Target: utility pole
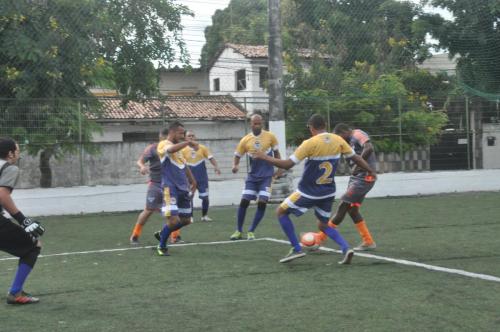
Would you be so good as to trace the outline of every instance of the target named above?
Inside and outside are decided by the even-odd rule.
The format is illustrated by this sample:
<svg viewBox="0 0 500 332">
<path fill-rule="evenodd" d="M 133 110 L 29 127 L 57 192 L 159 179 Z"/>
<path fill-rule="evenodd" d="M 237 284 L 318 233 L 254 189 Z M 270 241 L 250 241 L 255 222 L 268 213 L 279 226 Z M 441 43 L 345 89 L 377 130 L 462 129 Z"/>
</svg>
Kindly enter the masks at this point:
<svg viewBox="0 0 500 332">
<path fill-rule="evenodd" d="M 268 0 L 268 22 L 269 26 L 268 65 L 268 70 L 269 76 L 268 80 L 269 94 L 269 130 L 276 135 L 279 143 L 279 151 L 282 159 L 286 159 L 286 145 L 285 126 L 284 103 L 283 78 L 282 48 L 281 33 L 280 0 Z M 288 175 L 280 179 L 275 180 L 272 187 L 271 202 L 279 202 L 285 198 L 291 193 L 293 185 L 292 178 L 292 171 Z"/>
<path fill-rule="evenodd" d="M 269 128 L 277 137 L 279 144 L 279 151 L 282 158 L 286 158 L 285 118 L 284 113 L 283 79 L 282 47 L 281 34 L 280 0 L 268 0 L 268 23 L 269 27 L 268 62 L 268 69 L 269 77 L 268 81 L 269 95 Z"/>
</svg>

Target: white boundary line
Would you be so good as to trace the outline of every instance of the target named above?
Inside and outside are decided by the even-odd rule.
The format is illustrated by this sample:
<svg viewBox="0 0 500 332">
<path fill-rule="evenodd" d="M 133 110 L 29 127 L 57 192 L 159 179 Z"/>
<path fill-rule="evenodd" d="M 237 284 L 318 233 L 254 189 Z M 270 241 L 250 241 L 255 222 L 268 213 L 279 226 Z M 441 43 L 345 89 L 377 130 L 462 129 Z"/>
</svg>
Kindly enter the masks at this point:
<svg viewBox="0 0 500 332">
<path fill-rule="evenodd" d="M 371 254 L 356 252 L 355 256 L 374 259 L 409 266 L 418 267 L 433 271 L 437 271 L 446 273 L 459 275 L 472 278 L 496 282 L 500 282 L 500 277 L 490 275 L 475 273 L 457 269 L 448 268 L 401 259 L 397 259 Z M 40 255 L 39 258 L 76 255 L 93 254 L 100 253 L 119 252 L 131 250 L 150 249 L 156 246 L 141 246 L 139 247 L 133 247 L 95 250 L 89 251 L 69 252 L 44 255 Z M 261 238 L 251 241 L 225 241 L 205 242 L 189 243 L 173 244 L 168 247 L 181 247 L 186 246 L 209 245 L 230 244 L 241 243 L 245 243 L 261 241 L 267 241 L 284 244 L 289 244 L 289 241 L 267 237 L 265 238 Z M 338 253 L 342 253 L 340 250 L 324 247 L 318 248 L 323 251 Z M 9 257 L 5 258 L 0 258 L 0 261 L 17 260 L 19 259 L 16 257 Z"/>
<path fill-rule="evenodd" d="M 500 278 L 498 277 L 484 274 L 474 273 L 462 270 L 448 268 L 437 266 L 421 263 L 411 261 L 402 259 L 397 259 L 376 255 L 364 253 L 356 252 L 354 256 L 357 256 L 390 262 L 403 265 L 419 267 L 430 270 L 435 271 L 443 272 L 452 274 L 456 274 L 472 278 L 480 279 L 489 281 L 500 282 Z M 278 243 L 289 244 L 289 241 L 271 238 L 265 238 L 266 240 Z M 325 247 L 321 247 L 318 249 L 329 252 L 341 253 L 341 251 Z"/>
</svg>

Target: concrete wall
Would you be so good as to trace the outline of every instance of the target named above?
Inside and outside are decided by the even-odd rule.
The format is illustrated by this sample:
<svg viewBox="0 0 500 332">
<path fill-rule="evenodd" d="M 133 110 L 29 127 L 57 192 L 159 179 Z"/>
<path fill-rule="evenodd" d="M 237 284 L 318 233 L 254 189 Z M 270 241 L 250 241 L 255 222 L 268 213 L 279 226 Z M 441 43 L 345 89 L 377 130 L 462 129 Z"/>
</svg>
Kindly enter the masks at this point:
<svg viewBox="0 0 500 332">
<path fill-rule="evenodd" d="M 483 124 L 482 139 L 482 145 L 483 169 L 500 169 L 500 124 L 496 123 L 494 124 Z M 492 145 L 488 145 L 488 140 Z"/>
<path fill-rule="evenodd" d="M 147 176 L 141 176 L 135 163 L 149 142 L 121 142 L 121 134 L 116 126 L 106 127 L 101 140 L 94 143 L 100 152 L 94 155 L 84 152 L 80 155 L 77 147 L 74 153 L 63 155 L 58 159 L 52 158 L 51 163 L 53 178 L 53 187 L 67 187 L 83 185 L 117 185 L 143 183 L 147 182 Z M 231 173 L 231 169 L 234 151 L 239 141 L 245 134 L 245 121 L 207 122 L 199 121 L 197 122 L 184 122 L 186 129 L 194 130 L 200 143 L 207 145 L 218 162 L 223 174 L 217 177 L 212 170 L 212 166 L 208 164 L 210 180 L 214 181 L 243 178 L 246 174 L 246 159 L 241 160 L 240 173 L 235 175 Z M 23 154 L 20 162 L 21 174 L 18 188 L 34 188 L 39 187 L 40 176 L 38 156 L 31 156 Z M 141 130 L 158 132 L 161 126 L 131 126 L 120 127 L 124 130 L 140 131 Z"/>
<path fill-rule="evenodd" d="M 233 121 L 182 121 L 186 129 L 193 130 L 200 139 L 240 138 L 245 134 L 246 126 L 246 122 L 243 120 L 237 120 Z M 94 133 L 93 138 L 93 142 L 122 142 L 123 133 L 132 132 L 139 132 L 158 133 L 163 127 L 167 125 L 160 122 L 153 123 L 151 122 L 137 122 L 135 123 L 131 122 L 102 123 L 102 133 Z"/>
</svg>

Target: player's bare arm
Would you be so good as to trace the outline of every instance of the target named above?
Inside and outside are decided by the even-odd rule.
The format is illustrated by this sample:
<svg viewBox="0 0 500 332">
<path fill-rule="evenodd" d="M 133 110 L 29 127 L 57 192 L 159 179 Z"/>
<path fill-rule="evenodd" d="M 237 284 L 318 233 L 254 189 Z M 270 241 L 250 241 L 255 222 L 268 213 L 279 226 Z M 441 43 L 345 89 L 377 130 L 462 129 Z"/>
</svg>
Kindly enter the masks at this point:
<svg viewBox="0 0 500 332">
<path fill-rule="evenodd" d="M 189 167 L 185 167 L 185 169 L 186 175 L 190 184 L 191 189 L 190 187 L 192 193 L 194 194 L 197 188 L 197 183 Z"/>
<path fill-rule="evenodd" d="M 288 169 L 292 168 L 295 164 L 291 159 L 287 159 L 285 160 L 279 159 L 272 157 L 261 151 L 257 151 L 252 153 L 252 158 L 257 159 L 264 160 L 268 162 L 277 167 L 288 170 Z"/>
<path fill-rule="evenodd" d="M 141 175 L 145 175 L 149 173 L 148 167 L 147 166 L 144 162 L 143 160 L 143 156 L 141 155 L 139 159 L 138 159 L 136 163 L 139 168 L 139 171 Z"/>
<path fill-rule="evenodd" d="M 232 173 L 237 173 L 239 169 L 240 157 L 235 155 L 233 160 Z"/>
<path fill-rule="evenodd" d="M 218 164 L 216 160 L 213 157 L 209 159 L 210 163 L 214 166 L 214 170 L 217 175 L 221 175 L 221 172 L 218 166 Z"/>
<path fill-rule="evenodd" d="M 19 210 L 12 199 L 10 189 L 6 187 L 0 187 L 0 205 L 4 207 L 5 210 L 11 215 L 13 215 L 19 212 Z"/>
<path fill-rule="evenodd" d="M 375 181 L 377 177 L 376 175 L 376 171 L 372 169 L 364 159 L 359 155 L 353 155 L 353 156 L 349 158 L 359 167 L 364 170 L 368 172 L 368 175 L 373 177 L 373 178 Z"/>
</svg>

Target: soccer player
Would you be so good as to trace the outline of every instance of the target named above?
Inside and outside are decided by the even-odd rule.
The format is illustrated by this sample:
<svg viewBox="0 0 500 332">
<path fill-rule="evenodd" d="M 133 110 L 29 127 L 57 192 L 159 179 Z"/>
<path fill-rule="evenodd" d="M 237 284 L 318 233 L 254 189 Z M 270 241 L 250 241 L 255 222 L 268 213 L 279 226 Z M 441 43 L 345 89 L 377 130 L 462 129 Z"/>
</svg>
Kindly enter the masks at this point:
<svg viewBox="0 0 500 332">
<path fill-rule="evenodd" d="M 362 251 L 373 250 L 377 247 L 373 239 L 359 210 L 366 195 L 373 187 L 375 183 L 374 179 L 365 171 L 361 169 L 350 160 L 349 163 L 352 169 L 351 174 L 346 192 L 341 198 L 341 202 L 335 214 L 330 221 L 330 225 L 334 227 L 338 226 L 344 219 L 348 212 L 357 229 L 363 241 L 353 250 Z M 374 148 L 367 133 L 359 129 L 351 129 L 347 124 L 339 123 L 334 127 L 334 133 L 342 137 L 350 145 L 357 155 L 361 156 L 368 163 L 373 170 L 376 166 L 376 160 Z M 319 232 L 316 237 L 320 241 L 324 241 L 326 237 L 325 233 Z"/>
<path fill-rule="evenodd" d="M 167 138 L 159 143 L 157 150 L 162 166 L 161 170 L 163 193 L 163 206 L 162 211 L 168 220 L 160 233 L 160 242 L 157 248 L 158 255 L 163 256 L 168 256 L 167 240 L 171 233 L 191 223 L 191 217 L 192 213 L 190 192 L 194 193 L 196 189 L 196 182 L 192 174 L 186 166 L 186 162 L 182 154 L 181 150 L 188 146 L 196 149 L 200 146 L 196 142 L 188 138 L 184 142 L 185 134 L 185 130 L 183 125 L 179 122 L 175 121 L 169 125 L 169 130 Z"/>
<path fill-rule="evenodd" d="M 278 149 L 278 142 L 276 136 L 270 132 L 262 129 L 263 123 L 262 116 L 255 114 L 250 117 L 251 132 L 242 138 L 237 146 L 233 162 L 232 172 L 237 173 L 239 169 L 239 163 L 242 156 L 248 152 L 250 159 L 250 171 L 246 179 L 245 185 L 237 214 L 237 229 L 230 237 L 231 240 L 238 240 L 242 239 L 243 226 L 247 209 L 251 200 L 257 200 L 257 210 L 252 223 L 247 233 L 247 239 L 251 240 L 255 239 L 255 230 L 264 216 L 267 204 L 271 194 L 271 185 L 274 172 L 274 168 L 272 164 L 264 160 L 256 160 L 251 155 L 257 151 L 261 151 L 268 155 L 274 155 L 276 159 L 281 159 Z"/>
<path fill-rule="evenodd" d="M 158 143 L 153 143 L 146 148 L 136 163 L 139 168 L 140 174 L 144 175 L 149 173 L 149 179 L 148 188 L 146 196 L 146 204 L 144 210 L 140 213 L 138 217 L 130 238 L 130 243 L 134 245 L 139 245 L 139 238 L 142 232 L 143 227 L 154 211 L 160 211 L 161 207 L 162 207 L 163 197 L 161 185 L 161 163 L 157 151 Z M 168 134 L 168 129 L 165 128 L 160 131 L 159 136 L 159 141 L 166 139 Z M 145 164 L 149 162 L 149 167 Z"/>
<path fill-rule="evenodd" d="M 26 217 L 23 214 L 16 206 L 10 195 L 17 182 L 19 174 L 19 169 L 15 164 L 20 157 L 18 144 L 10 138 L 0 138 L 0 250 L 8 253 L 19 258 L 18 266 L 15 277 L 6 298 L 7 304 L 29 304 L 38 303 L 39 299 L 25 292 L 23 287 L 26 280 L 33 268 L 40 253 L 41 245 L 39 238 L 44 232 L 44 228 L 36 221 Z M 20 224 L 18 225 L 3 216 L 3 208 Z"/>
<path fill-rule="evenodd" d="M 308 121 L 307 125 L 313 138 L 305 140 L 287 160 L 276 159 L 257 151 L 252 157 L 266 161 L 280 168 L 289 169 L 303 160 L 307 160 L 297 190 L 284 200 L 277 210 L 278 219 L 283 230 L 292 245 L 290 252 L 279 262 L 284 263 L 305 256 L 294 230 L 294 226 L 289 216 L 291 214 L 299 216 L 306 212 L 309 208 L 314 208 L 318 223 L 318 228 L 339 245 L 344 255 L 339 264 L 350 264 L 354 253 L 347 243 L 336 229 L 328 225 L 332 205 L 336 191 L 334 176 L 341 154 L 347 158 L 351 158 L 355 164 L 366 171 L 376 179 L 375 172 L 360 156 L 356 155 L 348 144 L 340 136 L 326 132 L 326 122 L 321 115 L 315 114 Z"/>
<path fill-rule="evenodd" d="M 208 217 L 209 202 L 208 185 L 208 178 L 207 169 L 205 164 L 205 160 L 209 160 L 214 167 L 215 173 L 219 176 L 221 173 L 217 163 L 217 162 L 207 147 L 199 143 L 199 148 L 197 149 L 188 146 L 182 150 L 184 158 L 185 158 L 188 166 L 196 181 L 199 197 L 202 201 L 202 214 L 201 221 L 212 221 L 212 219 Z M 196 141 L 196 137 L 193 131 L 186 131 L 186 138 L 190 140 Z"/>
</svg>

